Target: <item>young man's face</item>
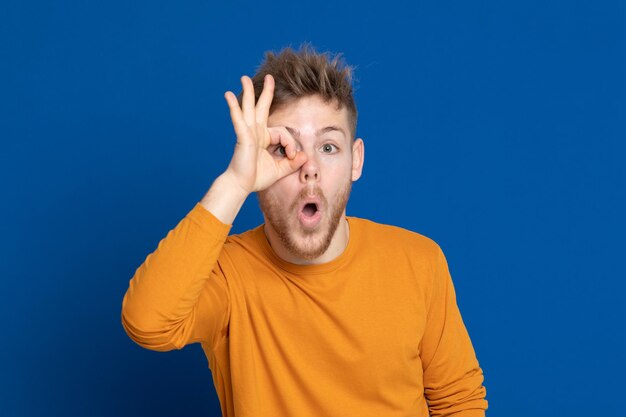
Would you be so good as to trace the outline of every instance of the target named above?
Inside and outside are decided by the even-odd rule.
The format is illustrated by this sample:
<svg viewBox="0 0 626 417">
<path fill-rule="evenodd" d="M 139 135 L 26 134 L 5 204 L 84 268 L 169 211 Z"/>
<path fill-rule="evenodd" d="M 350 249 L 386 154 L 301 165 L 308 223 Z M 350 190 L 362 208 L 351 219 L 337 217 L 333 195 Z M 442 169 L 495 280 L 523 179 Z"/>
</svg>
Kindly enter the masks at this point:
<svg viewBox="0 0 626 417">
<path fill-rule="evenodd" d="M 296 260 L 312 261 L 323 255 L 337 236 L 337 228 L 345 228 L 345 209 L 351 189 L 351 183 L 360 177 L 363 160 L 363 143 L 361 139 L 353 141 L 346 108 L 338 109 L 335 102 L 326 103 L 318 96 L 308 96 L 278 108 L 269 116 L 268 127 L 285 127 L 294 137 L 298 149 L 307 154 L 307 162 L 297 171 L 283 178 L 264 191 L 257 192 L 266 223 L 266 232 L 270 238 L 274 235 L 285 250 Z M 273 147 L 268 150 L 277 158 L 283 158 L 282 149 Z"/>
</svg>

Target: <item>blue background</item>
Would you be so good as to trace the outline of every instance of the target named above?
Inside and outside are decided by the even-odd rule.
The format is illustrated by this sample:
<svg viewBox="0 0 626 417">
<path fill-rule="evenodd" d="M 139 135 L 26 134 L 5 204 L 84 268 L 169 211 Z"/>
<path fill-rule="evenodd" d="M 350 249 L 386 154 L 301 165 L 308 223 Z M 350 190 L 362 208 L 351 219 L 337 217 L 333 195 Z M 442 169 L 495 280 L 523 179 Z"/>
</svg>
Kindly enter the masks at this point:
<svg viewBox="0 0 626 417">
<path fill-rule="evenodd" d="M 626 172 L 626 5 L 616 1 L 478 1 L 380 2 L 118 1 L 4 1 L 0 7 L 0 97 L 2 270 L 0 416 L 220 415 L 208 364 L 199 345 L 164 354 L 139 348 L 126 336 L 120 322 L 121 301 L 135 269 L 202 196 L 229 161 L 235 139 L 222 92 L 239 89 L 239 76 L 253 72 L 265 51 L 309 41 L 320 50 L 341 51 L 356 68 L 356 96 L 359 112 L 358 135 L 366 140 L 365 172 L 353 191 L 348 214 L 413 229 L 438 241 L 447 255 L 465 321 L 485 374 L 491 416 L 623 416 L 624 332 Z M 255 198 L 250 198 L 236 221 L 234 232 L 244 231 L 262 221 Z"/>
</svg>

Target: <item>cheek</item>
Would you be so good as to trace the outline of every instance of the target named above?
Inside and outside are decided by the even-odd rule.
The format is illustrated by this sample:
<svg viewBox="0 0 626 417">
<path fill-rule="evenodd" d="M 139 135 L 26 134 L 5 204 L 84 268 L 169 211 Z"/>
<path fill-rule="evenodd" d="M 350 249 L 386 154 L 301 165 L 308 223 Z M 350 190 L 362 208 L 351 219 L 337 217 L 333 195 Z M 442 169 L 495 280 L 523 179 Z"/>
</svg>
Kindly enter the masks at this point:
<svg viewBox="0 0 626 417">
<path fill-rule="evenodd" d="M 288 201 L 293 195 L 293 191 L 296 187 L 292 184 L 297 181 L 297 177 L 293 178 L 295 174 L 291 174 L 281 179 L 265 190 L 276 201 Z"/>
<path fill-rule="evenodd" d="M 324 165 L 325 170 L 322 174 L 323 178 L 325 176 L 330 180 L 332 184 L 340 183 L 341 184 L 347 180 L 351 180 L 352 174 L 352 162 L 351 158 L 340 158 L 342 159 L 328 160 Z"/>
</svg>

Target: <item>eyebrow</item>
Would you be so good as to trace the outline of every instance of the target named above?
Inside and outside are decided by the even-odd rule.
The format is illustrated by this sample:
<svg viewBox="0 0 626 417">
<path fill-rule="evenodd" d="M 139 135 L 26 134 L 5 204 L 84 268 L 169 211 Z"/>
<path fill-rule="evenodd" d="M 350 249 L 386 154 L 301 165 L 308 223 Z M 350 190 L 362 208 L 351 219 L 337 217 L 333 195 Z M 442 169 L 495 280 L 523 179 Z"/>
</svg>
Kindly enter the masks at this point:
<svg viewBox="0 0 626 417">
<path fill-rule="evenodd" d="M 315 132 L 316 136 L 320 136 L 326 133 L 333 131 L 337 131 L 341 133 L 345 136 L 346 136 L 346 134 L 343 129 L 337 126 L 335 126 L 331 125 L 320 129 Z M 295 138 L 293 139 L 299 139 L 300 135 L 300 131 L 296 129 L 286 126 L 285 125 L 286 130 Z"/>
</svg>

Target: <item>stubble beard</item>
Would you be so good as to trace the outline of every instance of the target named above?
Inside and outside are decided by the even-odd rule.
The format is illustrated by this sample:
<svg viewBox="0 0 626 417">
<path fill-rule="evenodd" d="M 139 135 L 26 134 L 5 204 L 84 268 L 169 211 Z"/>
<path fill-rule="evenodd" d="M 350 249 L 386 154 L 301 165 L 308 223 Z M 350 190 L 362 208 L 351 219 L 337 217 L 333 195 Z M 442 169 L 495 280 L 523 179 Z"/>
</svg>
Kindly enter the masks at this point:
<svg viewBox="0 0 626 417">
<path fill-rule="evenodd" d="M 291 255 L 304 260 L 313 260 L 324 254 L 329 247 L 344 213 L 351 190 L 352 181 L 348 180 L 340 190 L 333 205 L 329 207 L 328 202 L 319 188 L 309 191 L 304 189 L 286 210 L 274 194 L 266 190 L 257 193 L 260 207 L 265 216 L 267 221 L 278 236 L 283 246 Z M 297 219 L 297 211 L 302 199 L 311 195 L 315 195 L 319 197 L 326 212 L 323 215 L 321 223 L 313 230 L 304 230 Z"/>
</svg>

